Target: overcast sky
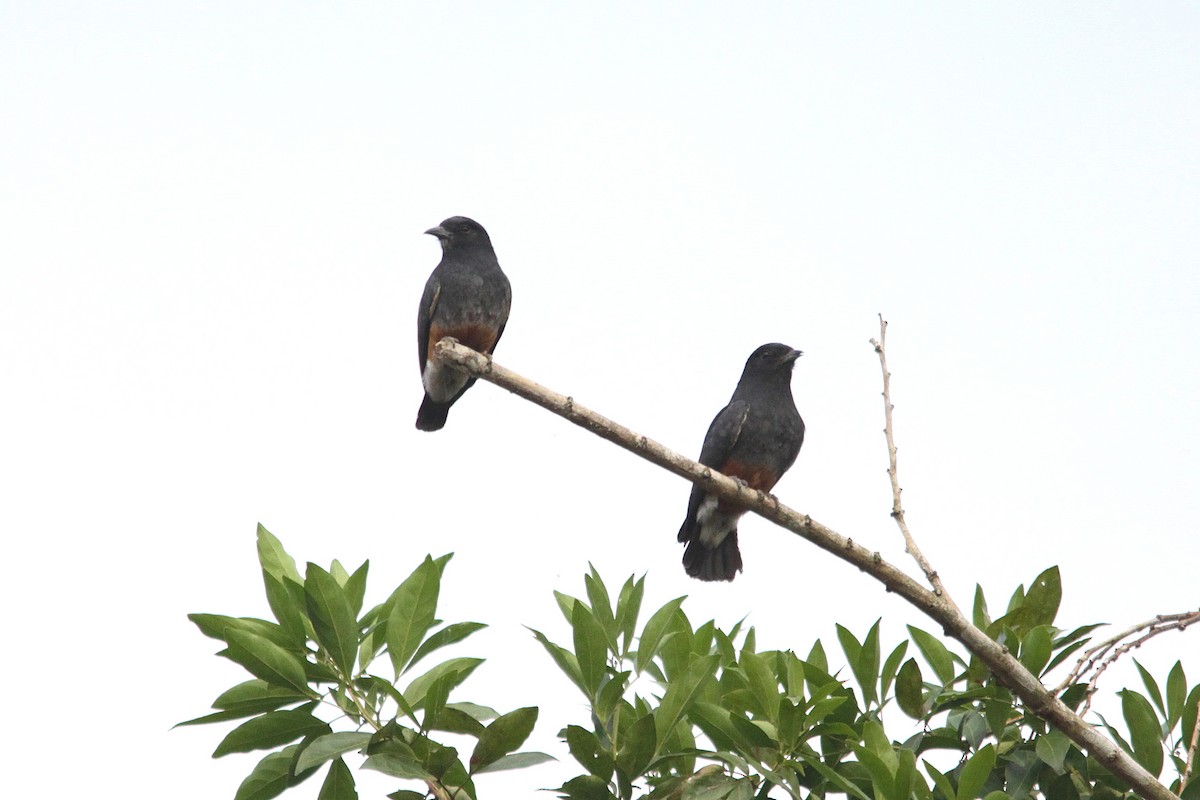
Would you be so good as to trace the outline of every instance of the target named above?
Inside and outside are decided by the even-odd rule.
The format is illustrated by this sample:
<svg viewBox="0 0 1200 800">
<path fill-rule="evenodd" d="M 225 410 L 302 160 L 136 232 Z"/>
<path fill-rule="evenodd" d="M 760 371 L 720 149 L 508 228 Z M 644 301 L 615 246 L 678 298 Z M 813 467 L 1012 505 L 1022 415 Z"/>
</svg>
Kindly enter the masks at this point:
<svg viewBox="0 0 1200 800">
<path fill-rule="evenodd" d="M 425 555 L 452 552 L 441 617 L 490 624 L 462 653 L 489 657 L 460 696 L 499 707 L 544 706 L 533 742 L 566 763 L 479 783 L 485 796 L 522 796 L 576 773 L 555 732 L 586 720 L 581 701 L 522 626 L 569 641 L 551 590 L 579 593 L 589 560 L 612 583 L 646 572 L 649 609 L 686 592 L 691 620 L 758 625 L 760 646 L 807 650 L 818 636 L 836 658 L 835 621 L 861 633 L 882 614 L 886 641 L 896 642 L 906 623 L 935 628 L 858 572 L 754 517 L 741 524 L 745 571 L 732 585 L 689 581 L 675 536 L 687 505 L 687 484 L 486 383 L 475 386 L 434 435 L 412 427 L 421 395 L 415 344 L 416 303 L 440 250 L 422 231 L 457 213 L 484 224 L 514 288 L 513 312 L 497 361 L 692 457 L 756 345 L 778 340 L 804 350 L 792 384 L 809 433 L 797 464 L 776 489 L 782 500 L 910 569 L 890 517 L 878 364 L 868 342 L 886 315 L 904 495 L 914 533 L 962 605 L 980 581 L 996 607 L 1048 565 L 1061 565 L 1066 590 L 1061 625 L 1133 622 L 1198 606 L 1200 219 L 1200 7 L 1193 3 L 604 3 L 5 3 L 0 6 L 0 511 L 9 726 L 21 739 L 16 795 L 62 796 L 119 785 L 128 795 L 228 798 L 259 756 L 207 757 L 230 726 L 173 730 L 243 675 L 184 619 L 192 611 L 267 616 L 253 545 L 256 522 L 274 531 L 300 562 L 372 563 L 367 602 L 379 602 Z M 1200 640 L 1192 633 L 1158 640 L 1141 653 L 1161 674 L 1179 656 L 1200 679 Z M 373 776 L 361 796 L 378 797 L 397 784 Z M 316 797 L 317 780 L 293 794 Z"/>
</svg>

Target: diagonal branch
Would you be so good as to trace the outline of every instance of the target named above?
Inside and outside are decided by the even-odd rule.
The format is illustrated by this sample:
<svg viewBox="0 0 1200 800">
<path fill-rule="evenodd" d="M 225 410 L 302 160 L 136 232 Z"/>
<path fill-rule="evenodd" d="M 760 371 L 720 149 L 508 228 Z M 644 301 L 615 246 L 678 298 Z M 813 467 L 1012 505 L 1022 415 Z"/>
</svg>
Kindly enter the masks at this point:
<svg viewBox="0 0 1200 800">
<path fill-rule="evenodd" d="M 897 448 L 894 441 L 893 420 L 893 406 L 890 396 L 890 382 L 891 374 L 887 367 L 885 346 L 886 340 L 887 323 L 880 313 L 880 335 L 878 340 L 872 339 L 870 341 L 879 357 L 883 382 L 883 398 L 885 413 L 885 435 L 889 457 L 888 474 L 891 482 L 893 498 L 893 509 L 890 515 L 895 519 L 905 541 L 905 551 L 914 558 L 936 594 L 958 610 L 956 605 L 946 590 L 937 572 L 925 557 L 912 536 L 907 524 L 901 498 L 902 489 L 899 483 L 897 469 Z"/>
<path fill-rule="evenodd" d="M 961 642 L 1018 696 L 1030 710 L 1062 732 L 1144 798 L 1151 800 L 1178 800 L 1175 796 L 1119 747 L 1077 716 L 1001 645 L 979 630 L 955 607 L 882 558 L 879 553 L 868 550 L 821 523 L 780 503 L 773 495 L 756 491 L 576 403 L 573 399 L 550 390 L 495 363 L 491 358 L 447 338 L 436 344 L 436 357 L 540 406 L 705 489 L 721 499 L 734 502 L 805 539 L 868 574 L 939 623 L 946 634 Z"/>
</svg>

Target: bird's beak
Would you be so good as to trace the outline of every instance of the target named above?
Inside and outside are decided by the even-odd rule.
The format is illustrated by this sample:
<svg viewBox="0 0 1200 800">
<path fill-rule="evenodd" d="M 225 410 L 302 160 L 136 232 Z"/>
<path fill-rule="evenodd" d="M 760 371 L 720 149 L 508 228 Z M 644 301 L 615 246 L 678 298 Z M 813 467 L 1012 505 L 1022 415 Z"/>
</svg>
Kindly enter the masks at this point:
<svg viewBox="0 0 1200 800">
<path fill-rule="evenodd" d="M 440 240 L 447 240 L 450 236 L 449 232 L 444 228 L 440 226 L 436 226 L 424 232 L 425 234 L 434 236 Z"/>
<path fill-rule="evenodd" d="M 803 355 L 802 351 L 793 349 L 790 354 L 786 357 L 785 361 L 788 363 L 794 363 L 797 359 Z"/>
</svg>

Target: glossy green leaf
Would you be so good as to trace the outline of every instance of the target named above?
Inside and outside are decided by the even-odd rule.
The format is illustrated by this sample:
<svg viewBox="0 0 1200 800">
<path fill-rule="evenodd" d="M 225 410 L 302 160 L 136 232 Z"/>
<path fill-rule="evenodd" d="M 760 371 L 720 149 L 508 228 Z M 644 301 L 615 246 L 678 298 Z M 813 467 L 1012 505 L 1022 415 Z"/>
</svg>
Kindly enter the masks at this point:
<svg viewBox="0 0 1200 800">
<path fill-rule="evenodd" d="M 415 760 L 391 753 L 381 753 L 367 758 L 361 768 L 378 771 L 396 778 L 406 779 L 427 780 L 434 777 L 428 770 Z"/>
<path fill-rule="evenodd" d="M 226 754 L 273 748 L 307 736 L 317 736 L 329 731 L 328 724 L 312 715 L 307 709 L 295 709 L 270 712 L 248 720 L 227 734 L 214 751 L 213 758 L 218 758 Z"/>
<path fill-rule="evenodd" d="M 326 777 L 319 792 L 317 800 L 357 800 L 358 796 L 353 775 L 342 759 L 338 758 L 331 763 Z"/>
<path fill-rule="evenodd" d="M 1070 740 L 1060 731 L 1053 729 L 1036 738 L 1035 751 L 1038 758 L 1052 769 L 1056 774 L 1062 774 L 1064 770 L 1064 763 L 1071 746 Z"/>
<path fill-rule="evenodd" d="M 909 625 L 907 628 L 913 640 L 943 686 L 949 686 L 953 681 L 955 673 L 954 659 L 940 639 L 922 630 Z"/>
<path fill-rule="evenodd" d="M 750 652 L 743 652 L 740 657 L 739 666 L 746 678 L 758 712 L 774 723 L 778 723 L 778 712 L 780 701 L 780 695 L 776 677 L 763 656 Z"/>
<path fill-rule="evenodd" d="M 538 715 L 538 709 L 534 707 L 526 707 L 505 714 L 493 721 L 480 736 L 472 754 L 469 764 L 472 773 L 476 772 L 504 756 L 517 750 L 525 741 L 532 731 Z"/>
<path fill-rule="evenodd" d="M 702 695 L 704 691 L 715 679 L 714 673 L 719 661 L 718 656 L 713 655 L 696 658 L 683 674 L 672 680 L 665 693 L 655 716 L 656 740 L 660 749 L 677 724 L 687 713 L 690 708 Z"/>
<path fill-rule="evenodd" d="M 627 776 L 637 776 L 643 774 L 650 764 L 658 748 L 655 717 L 653 713 L 644 713 L 631 727 L 627 728 L 621 742 L 617 758 L 617 764 Z"/>
<path fill-rule="evenodd" d="M 227 634 L 228 647 L 222 654 L 246 668 L 252 674 L 268 683 L 278 687 L 292 688 L 306 694 L 312 694 L 308 687 L 304 662 L 299 656 L 260 636 L 239 630 L 229 630 Z"/>
<path fill-rule="evenodd" d="M 555 662 L 559 668 L 584 694 L 588 696 L 588 691 L 584 683 L 578 661 L 575 655 L 566 649 L 549 641 L 547 637 L 539 631 L 533 629 L 529 629 L 536 639 L 543 647 Z"/>
<path fill-rule="evenodd" d="M 593 732 L 579 726 L 571 725 L 565 729 L 565 736 L 571 756 L 591 774 L 596 776 L 606 782 L 611 778 L 614 764 L 612 760 Z"/>
<path fill-rule="evenodd" d="M 1042 572 L 1032 583 L 1018 609 L 1006 616 L 1010 617 L 1009 625 L 1022 635 L 1036 626 L 1053 624 L 1061 601 L 1061 578 L 1058 566 L 1053 566 Z"/>
<path fill-rule="evenodd" d="M 1123 715 L 1129 730 L 1134 759 L 1153 776 L 1158 777 L 1161 773 L 1164 760 L 1159 720 L 1149 702 L 1144 696 L 1131 690 L 1124 690 L 1119 693 L 1121 698 Z"/>
<path fill-rule="evenodd" d="M 299 650 L 305 645 L 303 640 L 281 625 L 257 618 L 235 617 L 213 614 L 194 613 L 187 615 L 189 620 L 195 624 L 205 636 L 224 641 L 228 630 L 240 630 L 258 635 L 274 642 L 284 648 Z"/>
<path fill-rule="evenodd" d="M 558 790 L 570 800 L 616 800 L 615 796 L 609 791 L 607 782 L 590 775 L 573 778 L 562 785 Z"/>
<path fill-rule="evenodd" d="M 434 624 L 442 570 L 436 561 L 428 556 L 390 597 L 386 634 L 389 655 L 396 675 L 403 674 L 411 665 L 411 661 L 426 633 Z"/>
<path fill-rule="evenodd" d="M 487 627 L 485 624 L 476 622 L 461 622 L 447 625 L 424 640 L 408 662 L 407 668 L 410 669 L 428 655 L 442 648 L 463 640 L 474 633 Z"/>
<path fill-rule="evenodd" d="M 278 580 L 287 578 L 298 584 L 302 585 L 303 581 L 292 557 L 287 553 L 279 539 L 272 534 L 260 523 L 257 529 L 257 549 L 261 568 Z"/>
<path fill-rule="evenodd" d="M 413 710 L 421 709 L 425 705 L 426 694 L 433 684 L 446 676 L 451 675 L 448 686 L 451 689 L 462 683 L 479 665 L 483 663 L 483 659 L 463 657 L 452 659 L 437 665 L 410 682 L 403 692 L 403 696 Z"/>
<path fill-rule="evenodd" d="M 638 646 L 635 662 L 635 668 L 639 673 L 644 671 L 655 655 L 659 652 L 663 639 L 670 627 L 672 621 L 686 596 L 682 596 L 669 601 L 656 611 L 647 622 L 638 641 Z"/>
<path fill-rule="evenodd" d="M 291 767 L 300 745 L 292 745 L 280 751 L 271 753 L 260 760 L 248 776 L 242 781 L 235 795 L 235 800 L 269 800 L 279 795 L 287 789 L 292 778 Z"/>
<path fill-rule="evenodd" d="M 822 643 L 818 638 L 814 643 L 808 655 L 803 661 L 814 666 L 824 673 L 828 673 L 829 669 L 827 657 Z"/>
<path fill-rule="evenodd" d="M 956 800 L 975 800 L 981 796 L 983 788 L 994 767 L 996 759 L 996 749 L 991 743 L 980 749 L 966 761 L 960 773 Z"/>
<path fill-rule="evenodd" d="M 900 669 L 896 681 L 896 696 L 897 702 L 902 711 L 911 718 L 919 720 L 923 718 L 925 714 L 923 694 L 923 681 L 919 666 L 915 659 L 909 658 Z"/>
<path fill-rule="evenodd" d="M 526 768 L 557 760 L 549 754 L 533 751 L 526 751 L 505 755 L 475 771 L 475 774 L 481 774 Z"/>
<path fill-rule="evenodd" d="M 885 661 L 880 674 L 880 695 L 881 700 L 887 697 L 900 667 L 907 652 L 909 642 L 905 640 L 894 648 Z"/>
<path fill-rule="evenodd" d="M 1181 729 L 1183 741 L 1189 742 L 1193 740 L 1200 710 L 1200 684 L 1193 687 L 1183 705 L 1183 712 L 1181 716 Z M 1200 786 L 1200 779 L 1195 782 Z"/>
<path fill-rule="evenodd" d="M 1048 625 L 1040 625 L 1031 629 L 1024 636 L 1020 644 L 1019 661 L 1035 676 L 1041 675 L 1044 668 L 1049 660 L 1051 652 L 1051 642 L 1053 634 L 1053 628 Z"/>
<path fill-rule="evenodd" d="M 947 776 L 938 770 L 931 764 L 927 761 L 922 761 L 922 767 L 931 778 L 937 788 L 941 793 L 944 800 L 955 800 L 956 795 L 953 785 Z"/>
<path fill-rule="evenodd" d="M 357 617 L 361 612 L 365 597 L 366 585 L 369 568 L 369 561 L 364 561 L 362 565 L 353 573 L 342 586 L 351 605 L 352 614 Z"/>
<path fill-rule="evenodd" d="M 1166 684 L 1167 714 L 1167 728 L 1172 729 L 1178 724 L 1182 716 L 1187 689 L 1186 678 L 1181 662 L 1177 661 L 1169 672 Z"/>
<path fill-rule="evenodd" d="M 615 674 L 608 670 L 602 682 L 593 705 L 593 712 L 607 725 L 613 716 L 618 705 L 623 699 L 631 672 L 625 671 Z"/>
<path fill-rule="evenodd" d="M 348 677 L 352 675 L 359 642 L 357 621 L 349 599 L 344 590 L 333 576 L 318 565 L 310 562 L 307 566 L 305 582 L 306 608 L 318 642 L 329 654 L 343 675 Z"/>
<path fill-rule="evenodd" d="M 617 635 L 617 624 L 609 595 L 605 586 L 594 566 L 589 563 L 589 572 L 584 578 L 586 590 L 591 607 L 592 615 L 602 630 L 608 647 L 614 652 L 618 652 Z"/>
<path fill-rule="evenodd" d="M 617 630 L 622 639 L 622 655 L 626 654 L 632 646 L 639 614 L 644 594 L 644 576 L 635 581 L 632 576 L 624 584 L 618 596 L 616 612 L 616 622 Z"/>
<path fill-rule="evenodd" d="M 975 589 L 973 609 L 973 625 L 981 630 L 986 630 L 990 625 L 992 621 L 988 612 L 986 600 L 982 588 L 977 584 Z"/>
<path fill-rule="evenodd" d="M 572 613 L 572 625 L 574 649 L 585 692 L 589 698 L 595 698 L 605 674 L 608 650 L 604 631 L 590 609 L 581 603 L 575 603 Z"/>
<path fill-rule="evenodd" d="M 330 733 L 318 737 L 305 747 L 296 764 L 296 771 L 305 771 L 331 760 L 340 758 L 344 754 L 366 748 L 372 737 L 371 733 L 343 731 Z"/>
<path fill-rule="evenodd" d="M 877 690 L 880 680 L 880 662 L 881 656 L 879 640 L 879 630 L 880 620 L 877 619 L 864 639 L 860 653 L 856 661 L 851 663 L 851 667 L 860 686 L 864 707 L 878 701 Z"/>
<path fill-rule="evenodd" d="M 1156 681 L 1153 677 L 1135 657 L 1133 661 L 1138 671 L 1151 700 L 1158 711 L 1160 716 L 1165 717 L 1167 712 L 1160 689 Z"/>
<path fill-rule="evenodd" d="M 301 582 L 287 578 L 278 578 L 263 570 L 262 574 L 268 604 L 281 626 L 297 639 L 302 639 L 310 633 L 310 628 L 304 609 L 304 590 Z"/>
</svg>

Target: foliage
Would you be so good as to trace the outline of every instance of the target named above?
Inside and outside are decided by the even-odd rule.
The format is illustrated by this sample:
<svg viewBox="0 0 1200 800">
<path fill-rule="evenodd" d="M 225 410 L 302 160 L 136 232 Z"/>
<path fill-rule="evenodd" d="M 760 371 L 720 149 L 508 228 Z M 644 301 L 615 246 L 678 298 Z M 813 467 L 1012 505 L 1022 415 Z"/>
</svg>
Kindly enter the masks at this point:
<svg viewBox="0 0 1200 800">
<path fill-rule="evenodd" d="M 757 650 L 756 631 L 739 623 L 726 632 L 710 621 L 694 627 L 683 610 L 684 597 L 672 599 L 640 622 L 646 579 L 627 578 L 614 599 L 593 567 L 584 578 L 584 598 L 554 593 L 570 629 L 570 644 L 557 644 L 539 630 L 532 633 L 589 704 L 590 718 L 563 727 L 559 734 L 583 772 L 559 786 L 559 796 L 576 800 L 742 800 L 843 795 L 861 800 L 1111 799 L 1134 797 L 1121 782 L 1018 700 L 977 661 L 930 633 L 909 625 L 907 639 L 884 648 L 878 620 L 861 638 L 839 625 L 835 636 L 846 666 L 831 672 L 825 645 L 817 640 L 802 658 L 793 651 Z M 277 539 L 259 526 L 258 545 L 267 597 L 276 621 L 195 613 L 191 618 L 205 634 L 226 642 L 222 654 L 255 676 L 217 697 L 214 713 L 182 724 L 243 720 L 219 745 L 213 756 L 268 749 L 238 791 L 237 800 L 274 797 L 328 765 L 319 798 L 357 798 L 346 756 L 358 753 L 363 767 L 424 784 L 425 792 L 402 789 L 389 798 L 476 798 L 475 776 L 484 772 L 531 766 L 551 759 L 543 753 L 516 752 L 532 731 L 539 711 L 526 707 L 501 716 L 488 707 L 449 699 L 483 659 L 449 658 L 412 679 L 407 675 L 418 662 L 484 627 L 471 621 L 443 625 L 434 615 L 447 556 L 427 559 L 382 603 L 362 614 L 368 564 L 349 574 L 335 561 L 328 571 L 309 563 L 303 578 Z M 1138 664 L 1145 692 L 1120 691 L 1124 731 L 1099 718 L 1114 740 L 1155 776 L 1174 772 L 1171 788 L 1178 794 L 1200 702 L 1200 685 L 1190 687 L 1178 661 L 1161 684 Z M 973 621 L 1043 679 L 1086 645 L 1096 624 L 1065 631 L 1054 626 L 1062 593 L 1058 570 L 1051 568 L 1014 593 L 1002 615 L 992 620 L 982 590 L 976 589 Z M 472 755 L 464 762 L 445 736 L 475 739 Z M 1060 696 L 1072 708 L 1081 706 L 1088 686 L 1077 683 Z M 369 671 L 377 660 L 391 665 L 392 680 Z M 1184 800 L 1200 800 L 1200 779 L 1183 791 Z"/>
<path fill-rule="evenodd" d="M 350 574 L 335 560 L 328 570 L 309 562 L 303 577 L 277 538 L 260 525 L 258 529 L 258 552 L 267 598 L 276 621 L 211 614 L 188 615 L 204 634 L 226 643 L 218 654 L 244 667 L 254 677 L 223 692 L 212 704 L 216 712 L 179 724 L 188 725 L 244 720 L 221 741 L 212 757 L 268 749 L 239 788 L 235 800 L 267 800 L 306 780 L 327 765 L 319 800 L 357 799 L 354 777 L 344 760 L 349 753 L 366 757 L 362 766 L 409 782 L 418 781 L 437 797 L 476 798 L 474 777 L 480 773 L 523 767 L 552 759 L 543 753 L 516 752 L 534 728 L 538 709 L 525 707 L 500 716 L 492 708 L 449 698 L 484 659 L 465 657 L 447 659 L 411 678 L 414 667 L 442 648 L 460 642 L 485 626 L 475 622 L 444 624 L 435 617 L 442 573 L 451 555 L 426 559 L 386 600 L 362 614 L 369 563 Z M 456 748 L 444 742 L 446 732 L 476 740 L 473 750 L 465 764 Z M 370 670 L 385 658 L 393 676 L 390 680 Z M 400 790 L 390 798 L 421 798 L 426 793 Z"/>
<path fill-rule="evenodd" d="M 746 800 L 779 796 L 820 798 L 839 793 L 862 800 L 958 800 L 1039 797 L 1061 799 L 1134 797 L 1110 772 L 1026 708 L 978 662 L 945 645 L 940 638 L 910 625 L 909 638 L 884 651 L 878 620 L 861 640 L 841 625 L 836 635 L 847 665 L 847 679 L 831 674 L 824 646 L 818 640 L 803 659 L 791 651 L 756 651 L 754 628 L 723 631 L 710 621 L 693 628 L 677 598 L 656 611 L 634 637 L 644 581 L 627 580 L 614 606 L 594 569 L 585 579 L 587 601 L 558 594 L 558 602 L 573 631 L 573 651 L 535 635 L 592 706 L 590 726 L 569 725 L 562 734 L 585 773 L 563 784 L 561 794 L 574 800 L 624 800 L 638 796 L 692 800 Z M 1043 677 L 1086 644 L 1095 624 L 1065 632 L 1053 626 L 1062 592 L 1057 568 L 1049 569 L 1013 595 L 1003 616 L 992 620 L 981 589 L 976 592 L 974 623 L 1007 647 L 1033 672 Z M 1165 743 L 1175 772 L 1182 775 L 1200 701 L 1200 685 L 1189 690 L 1181 663 L 1169 672 L 1165 697 L 1149 673 L 1139 667 L 1149 697 L 1129 689 L 1120 693 L 1129 738 L 1101 719 L 1115 741 L 1155 776 L 1163 775 Z M 886 731 L 904 721 L 895 711 L 921 723 L 921 729 L 900 742 Z M 1075 684 L 1061 698 L 1077 709 L 1087 687 Z M 1200 784 L 1191 784 L 1184 798 L 1200 797 Z"/>
</svg>

